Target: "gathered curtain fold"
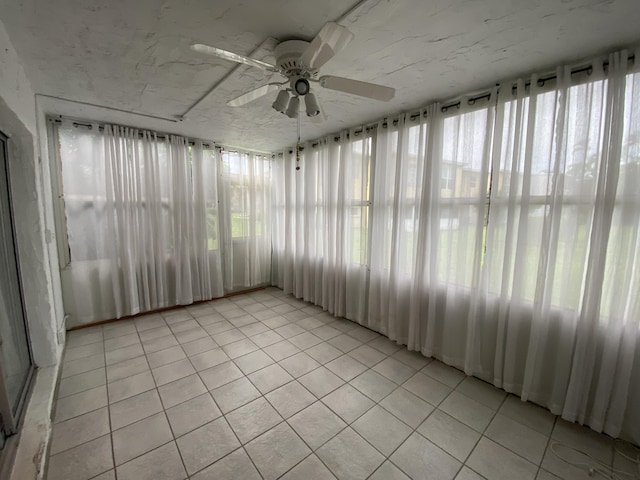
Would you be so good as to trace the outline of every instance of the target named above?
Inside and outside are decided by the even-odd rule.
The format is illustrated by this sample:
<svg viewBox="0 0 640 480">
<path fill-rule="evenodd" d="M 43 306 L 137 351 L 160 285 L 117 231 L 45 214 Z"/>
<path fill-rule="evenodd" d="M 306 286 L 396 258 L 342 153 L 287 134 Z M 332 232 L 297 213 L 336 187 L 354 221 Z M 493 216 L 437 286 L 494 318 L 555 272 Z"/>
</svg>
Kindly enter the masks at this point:
<svg viewBox="0 0 640 480">
<path fill-rule="evenodd" d="M 574 74 L 569 67 L 558 67 L 554 80 L 533 76 L 491 91 L 484 99 L 463 98 L 453 107 L 436 103 L 413 115 L 402 115 L 368 130 L 356 129 L 305 146 L 298 172 L 292 153 L 274 161 L 273 283 L 286 291 L 387 335 L 392 339 L 551 409 L 555 413 L 613 435 L 640 440 L 640 414 L 633 406 L 640 404 L 640 355 L 640 75 L 629 69 L 629 52 L 623 51 L 610 55 L 605 72 L 602 60 L 593 61 L 588 73 Z"/>
<path fill-rule="evenodd" d="M 66 230 L 71 260 L 61 273 L 66 312 L 70 314 L 69 327 L 222 296 L 225 292 L 267 283 L 270 278 L 270 168 L 268 159 L 256 155 L 220 152 L 197 141 L 190 143 L 183 137 L 172 135 L 160 137 L 153 132 L 111 125 L 86 129 L 64 122 L 56 127 L 60 159 Z"/>
</svg>

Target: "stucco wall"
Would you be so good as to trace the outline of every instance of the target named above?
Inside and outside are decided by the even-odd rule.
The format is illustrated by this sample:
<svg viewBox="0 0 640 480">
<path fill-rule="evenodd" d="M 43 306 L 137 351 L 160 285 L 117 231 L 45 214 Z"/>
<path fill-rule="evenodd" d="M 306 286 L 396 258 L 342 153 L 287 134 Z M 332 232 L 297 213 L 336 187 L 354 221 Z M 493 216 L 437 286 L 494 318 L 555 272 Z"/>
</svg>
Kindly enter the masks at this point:
<svg viewBox="0 0 640 480">
<path fill-rule="evenodd" d="M 58 261 L 51 258 L 50 246 L 54 241 L 52 231 L 45 228 L 48 223 L 45 205 L 52 203 L 44 188 L 42 164 L 39 160 L 37 136 L 38 126 L 34 92 L 2 22 L 0 22 L 0 129 L 8 138 L 10 187 L 12 194 L 12 205 L 14 211 L 19 262 L 25 306 L 34 362 L 39 367 L 58 364 L 61 349 L 57 333 L 63 314 L 56 310 L 56 296 L 60 296 L 55 279 L 59 276 L 57 270 L 52 270 L 51 265 Z"/>
</svg>

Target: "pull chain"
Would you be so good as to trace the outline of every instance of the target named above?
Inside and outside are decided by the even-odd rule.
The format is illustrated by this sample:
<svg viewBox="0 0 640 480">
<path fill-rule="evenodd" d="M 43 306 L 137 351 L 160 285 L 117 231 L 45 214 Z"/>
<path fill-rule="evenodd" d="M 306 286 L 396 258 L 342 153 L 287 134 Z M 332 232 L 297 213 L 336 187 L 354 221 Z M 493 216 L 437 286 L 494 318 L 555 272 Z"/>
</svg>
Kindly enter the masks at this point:
<svg viewBox="0 0 640 480">
<path fill-rule="evenodd" d="M 297 120 L 297 134 L 296 155 L 296 171 L 300 171 L 300 151 L 301 147 L 300 142 L 301 135 L 300 134 L 300 116 L 298 111 Z"/>
</svg>

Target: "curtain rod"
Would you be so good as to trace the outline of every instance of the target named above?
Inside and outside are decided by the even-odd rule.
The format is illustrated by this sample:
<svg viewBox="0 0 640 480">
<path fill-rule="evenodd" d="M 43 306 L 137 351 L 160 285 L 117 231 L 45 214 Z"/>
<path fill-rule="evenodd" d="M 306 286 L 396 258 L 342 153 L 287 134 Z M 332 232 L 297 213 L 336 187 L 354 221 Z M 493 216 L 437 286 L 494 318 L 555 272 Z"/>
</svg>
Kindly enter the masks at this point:
<svg viewBox="0 0 640 480">
<path fill-rule="evenodd" d="M 593 70 L 593 65 L 585 65 L 571 69 L 570 75 L 577 75 L 583 73 L 591 74 Z M 557 73 L 552 73 L 547 75 L 542 76 L 537 80 L 538 86 L 542 87 L 546 82 L 557 79 Z M 635 55 L 633 54 L 627 57 L 627 63 L 633 65 L 635 62 Z M 608 71 L 609 61 L 604 59 L 603 64 L 604 71 Z M 530 87 L 532 82 L 529 80 L 524 83 L 525 88 Z M 517 83 L 513 81 L 512 86 L 512 91 L 517 90 Z"/>
<path fill-rule="evenodd" d="M 204 147 L 213 149 L 215 142 L 211 141 L 189 138 L 182 135 L 162 132 L 136 127 L 114 124 L 110 124 L 116 126 L 140 130 L 139 137 L 143 137 L 142 131 L 148 131 L 154 133 L 158 139 L 163 140 L 167 139 L 169 135 L 180 136 L 187 139 L 188 144 L 191 146 L 195 145 L 197 141 L 201 141 Z M 81 120 L 69 117 L 59 115 L 57 116 L 49 116 L 48 120 L 54 123 L 61 124 L 63 119 L 72 122 L 73 127 L 83 127 L 92 130 L 94 125 L 97 125 L 99 131 L 103 131 L 106 123 L 96 122 L 89 123 L 89 120 Z"/>
<path fill-rule="evenodd" d="M 490 101 L 491 97 L 491 92 L 485 92 L 474 96 L 467 98 L 467 104 L 472 105 L 479 100 L 485 99 Z M 460 108 L 462 100 L 459 99 L 447 102 L 441 107 L 441 111 L 444 113 L 453 108 Z M 582 64 L 582 66 L 571 69 L 571 75 L 576 75 L 587 72 L 588 74 L 593 69 L 592 65 L 586 65 Z M 537 80 L 541 87 L 545 82 L 553 80 L 557 78 L 557 74 L 551 73 L 541 77 Z M 363 126 L 361 129 L 353 131 L 355 135 L 377 128 L 378 122 Z M 426 111 L 422 112 L 418 111 L 411 114 L 406 115 L 412 122 L 422 115 L 427 116 Z M 635 54 L 628 55 L 628 64 L 635 64 Z M 513 81 L 505 81 L 506 84 L 512 83 L 512 92 L 517 88 L 517 83 Z M 382 128 L 388 128 L 387 118 L 383 118 Z M 608 60 L 604 59 L 603 64 L 605 72 L 609 64 Z M 311 147 L 314 148 L 320 144 L 321 140 L 311 143 Z M 332 138 L 337 142 L 341 139 L 341 135 L 336 135 Z M 529 87 L 532 81 L 525 82 L 525 87 Z M 399 121 L 395 119 L 392 123 L 395 127 Z M 496 87 L 500 88 L 500 83 L 496 83 Z M 289 150 L 290 154 L 294 150 Z M 348 132 L 346 137 L 349 138 Z"/>
</svg>

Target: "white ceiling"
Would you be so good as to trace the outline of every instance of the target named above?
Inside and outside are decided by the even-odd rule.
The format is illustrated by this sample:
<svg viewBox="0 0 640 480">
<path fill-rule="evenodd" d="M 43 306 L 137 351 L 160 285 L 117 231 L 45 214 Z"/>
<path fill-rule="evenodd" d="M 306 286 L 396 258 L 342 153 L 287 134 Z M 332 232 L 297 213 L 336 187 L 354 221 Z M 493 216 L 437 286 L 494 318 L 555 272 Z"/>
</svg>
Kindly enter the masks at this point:
<svg viewBox="0 0 640 480">
<path fill-rule="evenodd" d="M 190 52 L 191 43 L 205 43 L 245 55 L 267 40 L 254 57 L 273 62 L 273 42 L 294 38 L 312 39 L 326 21 L 342 17 L 358 1 L 322 0 L 83 0 L 0 0 L 0 16 L 20 56 L 36 92 L 115 108 L 171 118 L 179 116 L 237 64 Z M 322 68 L 322 73 L 349 77 L 396 87 L 396 97 L 387 104 L 317 88 L 316 92 L 329 120 L 320 126 L 302 118 L 302 139 L 315 138 L 399 112 L 488 86 L 494 83 L 640 42 L 640 5 L 637 0 L 370 0 L 340 21 L 355 34 L 354 42 Z M 295 122 L 271 109 L 271 95 L 239 109 L 225 105 L 229 99 L 269 81 L 268 74 L 243 65 L 193 111 L 185 121 L 177 123 L 157 121 L 144 117 L 114 117 L 113 112 L 50 100 L 43 103 L 49 112 L 114 121 L 214 140 L 224 144 L 269 151 L 295 144 Z"/>
</svg>

